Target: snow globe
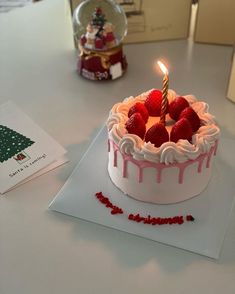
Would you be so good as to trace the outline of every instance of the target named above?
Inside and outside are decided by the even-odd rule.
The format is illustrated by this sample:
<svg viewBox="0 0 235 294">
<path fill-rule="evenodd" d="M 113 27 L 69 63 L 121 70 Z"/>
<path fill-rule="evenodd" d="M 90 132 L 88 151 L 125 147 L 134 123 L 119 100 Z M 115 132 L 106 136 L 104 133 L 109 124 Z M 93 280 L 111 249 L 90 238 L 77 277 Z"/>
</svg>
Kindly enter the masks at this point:
<svg viewBox="0 0 235 294">
<path fill-rule="evenodd" d="M 127 32 L 127 21 L 124 10 L 113 0 L 84 0 L 75 10 L 73 16 L 74 33 L 75 41 L 80 52 L 77 65 L 78 72 L 84 77 L 91 80 L 113 80 L 122 76 L 125 72 L 127 68 L 126 58 L 123 52 L 122 42 Z"/>
</svg>

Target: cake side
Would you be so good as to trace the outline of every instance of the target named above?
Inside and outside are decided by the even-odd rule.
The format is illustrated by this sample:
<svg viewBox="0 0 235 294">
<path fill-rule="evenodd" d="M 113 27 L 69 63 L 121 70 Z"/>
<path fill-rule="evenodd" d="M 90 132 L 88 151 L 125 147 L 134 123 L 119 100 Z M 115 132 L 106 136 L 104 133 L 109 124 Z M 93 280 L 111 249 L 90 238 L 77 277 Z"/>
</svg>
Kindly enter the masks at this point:
<svg viewBox="0 0 235 294">
<path fill-rule="evenodd" d="M 136 160 L 132 157 L 122 153 L 118 147 L 113 141 L 109 140 L 109 155 L 108 169 L 109 175 L 112 181 L 121 191 L 130 196 L 141 201 L 162 204 L 175 203 L 180 202 L 193 197 L 201 193 L 206 187 L 210 179 L 213 160 L 213 157 L 216 153 L 217 144 L 211 148 L 209 152 L 201 155 L 196 160 L 191 160 L 181 163 L 168 164 L 156 163 L 148 161 Z"/>
</svg>

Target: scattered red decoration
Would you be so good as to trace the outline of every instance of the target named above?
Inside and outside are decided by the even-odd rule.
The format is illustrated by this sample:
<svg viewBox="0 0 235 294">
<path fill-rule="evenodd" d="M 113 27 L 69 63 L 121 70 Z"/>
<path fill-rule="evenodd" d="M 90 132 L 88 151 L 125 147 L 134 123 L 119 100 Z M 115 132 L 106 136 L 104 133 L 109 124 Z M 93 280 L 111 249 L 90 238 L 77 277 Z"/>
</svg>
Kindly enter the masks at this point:
<svg viewBox="0 0 235 294">
<path fill-rule="evenodd" d="M 129 213 L 128 218 L 130 221 L 141 222 L 145 224 L 154 225 L 159 225 L 170 224 L 168 225 L 176 224 L 181 225 L 183 224 L 185 220 L 190 222 L 195 220 L 193 216 L 191 215 L 187 215 L 184 220 L 184 216 L 182 215 L 170 217 L 153 217 L 149 215 L 146 217 L 144 217 L 139 214 L 130 214 Z M 111 212 L 109 212 L 113 215 L 118 214 L 124 214 L 123 209 L 117 206 L 113 205 L 110 201 L 108 197 L 104 196 L 102 192 L 97 192 L 95 195 L 98 200 L 108 208 L 111 208 Z"/>
<path fill-rule="evenodd" d="M 194 221 L 195 220 L 193 216 L 191 215 L 187 215 L 186 218 L 187 221 Z"/>
</svg>

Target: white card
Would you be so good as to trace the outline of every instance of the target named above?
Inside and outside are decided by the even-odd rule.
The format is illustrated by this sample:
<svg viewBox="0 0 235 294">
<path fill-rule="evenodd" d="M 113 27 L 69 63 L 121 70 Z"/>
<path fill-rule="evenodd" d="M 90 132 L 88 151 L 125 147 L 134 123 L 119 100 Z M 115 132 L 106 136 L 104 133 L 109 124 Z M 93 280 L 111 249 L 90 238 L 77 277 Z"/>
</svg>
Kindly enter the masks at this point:
<svg viewBox="0 0 235 294">
<path fill-rule="evenodd" d="M 5 191 L 6 192 L 7 192 L 20 186 L 23 184 L 27 183 L 27 182 L 32 180 L 52 170 L 53 170 L 58 167 L 68 162 L 69 161 L 67 157 L 64 154 L 62 157 L 56 160 L 52 163 L 46 167 L 33 174 L 33 175 L 20 182 L 20 183 L 10 188 L 9 190 Z"/>
<path fill-rule="evenodd" d="M 122 70 L 121 63 L 119 62 L 111 66 L 110 67 L 110 74 L 112 75 L 112 79 L 115 79 L 121 76 L 122 76 Z"/>
<path fill-rule="evenodd" d="M 49 165 L 66 153 L 66 150 L 61 146 L 50 136 L 36 124 L 12 102 L 8 102 L 0 106 L 0 193 L 3 193 L 16 185 Z"/>
</svg>

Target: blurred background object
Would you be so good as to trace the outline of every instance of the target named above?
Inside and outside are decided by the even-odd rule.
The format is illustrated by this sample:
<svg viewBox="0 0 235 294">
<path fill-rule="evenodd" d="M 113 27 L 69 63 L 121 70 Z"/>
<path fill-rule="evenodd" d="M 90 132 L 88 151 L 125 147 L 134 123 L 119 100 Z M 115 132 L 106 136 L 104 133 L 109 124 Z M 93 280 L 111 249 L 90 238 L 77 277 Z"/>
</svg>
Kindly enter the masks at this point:
<svg viewBox="0 0 235 294">
<path fill-rule="evenodd" d="M 195 42 L 218 44 L 233 45 L 235 42 L 235 0 L 204 0 L 198 2 L 198 10 L 196 19 L 195 36 Z"/>
<path fill-rule="evenodd" d="M 124 9 L 128 22 L 128 34 L 123 43 L 134 43 L 174 39 L 184 39 L 188 38 L 189 32 L 192 1 L 193 0 L 118 0 L 115 1 Z M 72 12 L 75 10 L 78 4 L 85 0 L 70 0 Z"/>
<path fill-rule="evenodd" d="M 77 6 L 73 13 L 73 19 L 74 33 L 75 41 L 78 43 L 82 35 L 82 34 L 86 33 L 88 23 L 91 21 L 92 15 L 97 7 L 102 8 L 105 17 L 109 23 L 112 23 L 115 29 L 115 33 L 120 44 L 127 33 L 127 22 L 126 17 L 124 12 L 117 3 L 116 1 L 110 0 L 87 0 L 85 1 L 81 1 L 80 0 L 81 4 Z"/>
<path fill-rule="evenodd" d="M 78 47 L 80 52 L 77 65 L 78 73 L 84 77 L 91 80 L 112 80 L 121 77 L 125 72 L 127 68 L 126 58 L 122 49 L 122 41 L 127 32 L 127 19 L 124 11 L 121 6 L 117 4 L 114 0 L 87 0 L 80 3 L 74 11 L 73 16 L 73 21 L 75 46 Z"/>
<path fill-rule="evenodd" d="M 8 12 L 16 8 L 20 8 L 26 6 L 28 4 L 41 1 L 42 0 L 0 0 L 0 13 L 7 12 Z"/>
<path fill-rule="evenodd" d="M 233 60 L 231 70 L 229 82 L 228 87 L 227 98 L 232 101 L 235 102 L 235 47 L 234 45 L 234 49 Z"/>
<path fill-rule="evenodd" d="M 14 9 L 17 8 L 22 7 L 30 3 L 32 3 L 32 0 L 0 0 L 0 12 L 9 12 L 9 11 Z"/>
</svg>

